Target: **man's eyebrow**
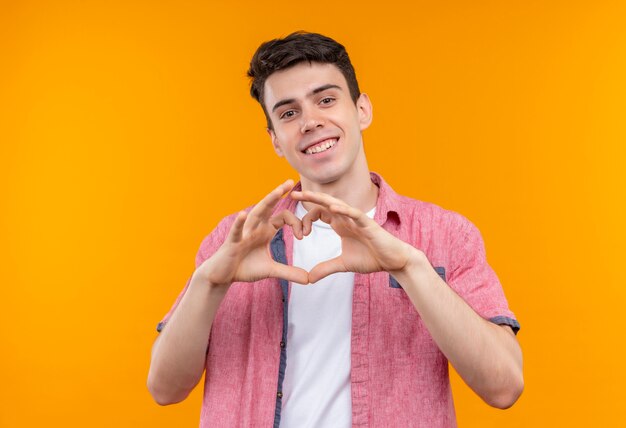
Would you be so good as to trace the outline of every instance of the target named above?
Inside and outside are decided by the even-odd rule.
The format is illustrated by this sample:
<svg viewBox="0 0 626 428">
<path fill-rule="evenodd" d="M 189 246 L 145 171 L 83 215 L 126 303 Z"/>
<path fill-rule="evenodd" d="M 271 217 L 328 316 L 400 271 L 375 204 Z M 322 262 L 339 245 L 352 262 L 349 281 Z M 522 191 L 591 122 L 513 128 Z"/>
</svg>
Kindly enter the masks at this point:
<svg viewBox="0 0 626 428">
<path fill-rule="evenodd" d="M 333 84 L 327 84 L 325 85 L 324 85 L 314 89 L 309 95 L 318 94 L 316 93 L 322 92 L 329 89 L 337 89 L 341 90 L 342 89 L 340 86 Z"/>
<path fill-rule="evenodd" d="M 341 90 L 343 89 L 339 86 L 334 84 L 326 84 L 312 90 L 307 96 L 309 96 L 325 91 L 329 89 L 337 89 Z M 272 111 L 273 112 L 278 108 L 284 105 L 289 104 L 295 102 L 295 99 L 291 98 L 290 99 L 286 99 L 279 101 L 273 106 Z"/>
<path fill-rule="evenodd" d="M 278 108 L 284 105 L 289 104 L 295 102 L 295 99 L 291 98 L 292 99 L 286 99 L 279 101 L 273 106 L 272 111 L 273 112 Z"/>
</svg>

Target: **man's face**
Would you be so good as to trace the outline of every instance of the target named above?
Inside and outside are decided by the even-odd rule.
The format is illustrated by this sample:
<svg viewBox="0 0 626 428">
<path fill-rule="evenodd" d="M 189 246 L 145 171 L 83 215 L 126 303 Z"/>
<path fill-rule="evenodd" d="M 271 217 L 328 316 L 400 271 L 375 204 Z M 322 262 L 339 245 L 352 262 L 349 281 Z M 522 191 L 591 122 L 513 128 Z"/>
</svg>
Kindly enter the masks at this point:
<svg viewBox="0 0 626 428">
<path fill-rule="evenodd" d="M 351 98 L 345 77 L 334 64 L 304 63 L 274 73 L 264 82 L 265 105 L 274 129 L 268 131 L 275 149 L 279 156 L 284 156 L 293 168 L 297 170 L 303 180 L 318 184 L 325 184 L 333 182 L 349 174 L 355 168 L 366 167 L 362 144 L 361 131 L 367 128 L 371 121 L 371 105 L 367 96 L 362 94 L 355 105 Z"/>
</svg>

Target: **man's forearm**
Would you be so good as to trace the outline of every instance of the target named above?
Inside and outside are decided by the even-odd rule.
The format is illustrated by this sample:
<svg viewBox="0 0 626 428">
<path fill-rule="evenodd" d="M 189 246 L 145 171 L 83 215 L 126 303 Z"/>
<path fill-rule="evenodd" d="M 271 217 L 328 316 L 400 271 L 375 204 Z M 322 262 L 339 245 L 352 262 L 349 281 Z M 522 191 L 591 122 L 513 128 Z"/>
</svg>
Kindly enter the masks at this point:
<svg viewBox="0 0 626 428">
<path fill-rule="evenodd" d="M 212 286 L 194 274 L 186 292 L 170 319 L 153 346 L 150 369 L 148 377 L 148 387 L 153 397 L 158 403 L 163 405 L 175 403 L 183 400 L 198 383 L 204 370 L 209 333 L 217 310 L 229 287 L 225 286 Z"/>
<path fill-rule="evenodd" d="M 231 284 L 237 282 L 253 282 L 267 278 L 280 278 L 301 283 L 308 283 L 308 273 L 302 269 L 276 262 L 269 251 L 269 244 L 278 230 L 284 226 L 292 227 L 296 236 L 302 237 L 302 223 L 291 211 L 283 210 L 274 214 L 274 209 L 284 194 L 293 187 L 293 180 L 287 180 L 267 195 L 249 211 L 242 211 L 230 218 L 229 232 L 217 250 L 197 268 L 181 301 L 153 347 L 150 371 L 148 377 L 148 387 L 155 400 L 162 405 L 182 401 L 198 383 L 204 370 L 209 336 L 215 315 Z"/>
<path fill-rule="evenodd" d="M 404 270 L 392 273 L 403 287 L 437 345 L 467 384 L 490 405 L 501 408 L 509 407 L 517 400 L 523 389 L 522 358 L 521 350 L 510 328 L 497 325 L 482 318 L 439 277 L 432 267 L 424 254 L 416 250 Z"/>
</svg>

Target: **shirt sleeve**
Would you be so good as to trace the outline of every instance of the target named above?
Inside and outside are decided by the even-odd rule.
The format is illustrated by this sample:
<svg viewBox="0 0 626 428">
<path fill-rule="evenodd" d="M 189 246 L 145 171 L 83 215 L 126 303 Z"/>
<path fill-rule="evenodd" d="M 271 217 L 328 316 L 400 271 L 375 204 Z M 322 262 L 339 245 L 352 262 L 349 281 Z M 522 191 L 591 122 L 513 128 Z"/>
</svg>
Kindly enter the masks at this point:
<svg viewBox="0 0 626 428">
<path fill-rule="evenodd" d="M 516 334 L 520 330 L 520 325 L 513 313 L 509 308 L 503 289 L 496 274 L 486 260 L 486 254 L 482 237 L 478 229 L 468 220 L 459 215 L 458 232 L 453 234 L 450 256 L 450 274 L 448 280 L 448 284 L 482 317 L 497 324 L 510 326 Z"/>
<path fill-rule="evenodd" d="M 228 235 L 231 226 L 238 214 L 233 214 L 221 220 L 214 230 L 203 240 L 197 253 L 195 260 L 195 265 L 196 269 L 206 260 L 212 256 L 221 246 Z M 183 289 L 168 312 L 157 325 L 157 331 L 160 333 L 171 317 L 184 295 L 192 278 L 189 278 Z"/>
</svg>

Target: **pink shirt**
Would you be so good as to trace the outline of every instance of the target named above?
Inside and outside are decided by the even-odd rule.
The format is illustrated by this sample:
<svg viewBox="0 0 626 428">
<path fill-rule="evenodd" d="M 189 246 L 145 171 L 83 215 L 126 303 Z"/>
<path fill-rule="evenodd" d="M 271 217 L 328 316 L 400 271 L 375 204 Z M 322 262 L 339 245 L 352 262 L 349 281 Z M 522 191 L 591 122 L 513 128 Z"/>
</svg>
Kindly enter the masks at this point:
<svg viewBox="0 0 626 428">
<path fill-rule="evenodd" d="M 448 362 L 436 345 L 400 284 L 385 271 L 368 274 L 355 274 L 353 297 L 351 355 L 352 423 L 354 427 L 455 427 L 456 422 L 448 374 Z M 279 427 L 282 389 L 286 361 L 287 313 L 289 285 L 286 280 L 266 279 L 253 283 L 233 283 L 216 314 L 208 342 L 204 396 L 200 427 Z M 520 327 L 508 305 L 498 278 L 486 261 L 483 242 L 478 229 L 462 216 L 437 206 L 398 195 L 377 174 L 371 173 L 372 181 L 380 187 L 374 220 L 390 233 L 424 252 L 437 272 L 479 315 L 496 323 L 510 325 L 516 332 Z M 196 258 L 196 267 L 211 256 L 225 240 L 235 215 L 223 219 L 202 243 Z M 287 226 L 277 233 L 270 246 L 274 259 L 291 264 L 293 251 L 293 233 Z M 275 211 L 294 210 L 297 202 L 287 197 L 280 201 Z M 159 326 L 159 331 L 170 317 L 184 293 L 185 288 Z"/>
</svg>

